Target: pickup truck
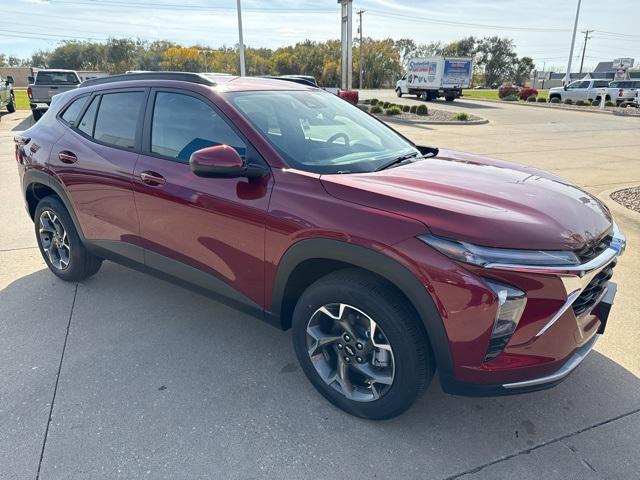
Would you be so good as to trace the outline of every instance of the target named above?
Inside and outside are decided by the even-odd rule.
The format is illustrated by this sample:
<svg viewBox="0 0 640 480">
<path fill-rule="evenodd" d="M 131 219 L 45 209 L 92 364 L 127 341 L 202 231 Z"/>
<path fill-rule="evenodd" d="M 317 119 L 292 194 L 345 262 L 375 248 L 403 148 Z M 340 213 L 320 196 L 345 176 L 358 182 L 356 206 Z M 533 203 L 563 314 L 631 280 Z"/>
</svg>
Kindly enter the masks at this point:
<svg viewBox="0 0 640 480">
<path fill-rule="evenodd" d="M 627 98 L 623 96 L 623 92 L 624 88 L 622 84 L 636 82 L 625 80 L 613 81 L 605 79 L 585 79 L 572 82 L 572 83 L 563 87 L 554 87 L 549 90 L 549 99 L 557 98 L 562 101 L 569 99 L 575 101 L 582 100 L 586 102 L 600 101 L 602 88 L 606 88 L 605 101 L 610 101 L 614 102 L 618 105 L 624 101 L 631 101 L 633 97 Z"/>
<path fill-rule="evenodd" d="M 610 83 L 609 88 L 613 93 L 612 98 L 615 96 L 616 100 L 616 105 L 625 102 L 633 103 L 637 97 L 637 94 L 640 90 L 640 80 L 618 80 Z"/>
<path fill-rule="evenodd" d="M 0 76 L 0 109 L 7 107 L 6 108 L 9 113 L 15 112 L 16 108 L 15 96 L 13 90 L 13 84 L 14 82 L 12 76 L 8 76 L 4 79 Z"/>
<path fill-rule="evenodd" d="M 29 84 L 27 91 L 30 101 L 30 105 L 35 122 L 40 118 L 48 108 L 54 95 L 74 89 L 80 85 L 81 81 L 76 71 L 56 69 L 57 70 L 43 69 L 37 72 L 35 78 L 29 76 Z"/>
</svg>

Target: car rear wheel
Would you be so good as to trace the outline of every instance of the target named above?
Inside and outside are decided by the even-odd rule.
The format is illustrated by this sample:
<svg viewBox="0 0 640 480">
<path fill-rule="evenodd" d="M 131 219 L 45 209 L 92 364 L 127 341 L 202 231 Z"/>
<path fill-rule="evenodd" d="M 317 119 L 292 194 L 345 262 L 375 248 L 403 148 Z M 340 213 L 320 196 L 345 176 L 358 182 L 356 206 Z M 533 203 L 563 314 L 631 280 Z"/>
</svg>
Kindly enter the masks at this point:
<svg viewBox="0 0 640 480">
<path fill-rule="evenodd" d="M 33 111 L 32 109 L 32 114 L 34 121 L 38 122 L 37 121 L 43 116 L 42 111 L 34 109 Z"/>
<path fill-rule="evenodd" d="M 9 113 L 13 113 L 16 111 L 16 107 L 15 94 L 12 92 L 11 91 L 9 103 L 7 105 L 7 109 Z"/>
<path fill-rule="evenodd" d="M 317 390 L 336 406 L 356 416 L 373 419 L 385 419 L 399 415 L 411 406 L 431 379 L 434 372 L 433 358 L 424 329 L 414 310 L 394 287 L 378 277 L 356 270 L 349 269 L 332 273 L 311 285 L 300 297 L 293 314 L 293 341 L 296 354 L 304 372 Z"/>
<path fill-rule="evenodd" d="M 66 281 L 77 281 L 85 279 L 96 273 L 101 268 L 102 260 L 89 252 L 81 242 L 70 215 L 60 200 L 53 196 L 47 196 L 38 203 L 34 218 L 35 229 L 38 245 L 44 260 L 51 271 L 60 278 Z"/>
</svg>

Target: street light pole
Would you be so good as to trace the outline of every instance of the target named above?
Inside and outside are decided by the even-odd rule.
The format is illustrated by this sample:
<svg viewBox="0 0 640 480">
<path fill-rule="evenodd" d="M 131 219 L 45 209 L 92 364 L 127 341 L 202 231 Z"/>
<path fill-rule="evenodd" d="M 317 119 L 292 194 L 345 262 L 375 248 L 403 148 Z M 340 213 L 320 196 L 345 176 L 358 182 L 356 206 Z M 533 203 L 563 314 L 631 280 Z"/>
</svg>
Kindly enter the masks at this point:
<svg viewBox="0 0 640 480">
<path fill-rule="evenodd" d="M 338 2 L 341 6 L 341 48 L 342 52 L 341 59 L 341 90 L 351 90 L 352 86 L 352 0 L 338 0 Z"/>
<path fill-rule="evenodd" d="M 363 33 L 362 14 L 365 13 L 365 10 L 361 9 L 356 12 L 359 16 L 359 26 L 358 30 L 359 34 L 359 89 L 363 89 L 363 76 L 364 72 L 363 63 Z"/>
<path fill-rule="evenodd" d="M 572 60 L 574 49 L 578 22 L 581 4 L 581 0 L 578 0 L 577 8 L 576 13 L 573 31 L 571 44 L 569 57 L 568 59 L 567 72 L 565 76 L 564 83 L 567 86 L 570 82 L 570 77 Z"/>
<path fill-rule="evenodd" d="M 238 29 L 239 31 L 239 46 L 240 68 L 240 76 L 246 76 L 245 66 L 244 49 L 243 36 L 242 21 L 241 4 L 241 0 L 237 0 Z"/>
</svg>

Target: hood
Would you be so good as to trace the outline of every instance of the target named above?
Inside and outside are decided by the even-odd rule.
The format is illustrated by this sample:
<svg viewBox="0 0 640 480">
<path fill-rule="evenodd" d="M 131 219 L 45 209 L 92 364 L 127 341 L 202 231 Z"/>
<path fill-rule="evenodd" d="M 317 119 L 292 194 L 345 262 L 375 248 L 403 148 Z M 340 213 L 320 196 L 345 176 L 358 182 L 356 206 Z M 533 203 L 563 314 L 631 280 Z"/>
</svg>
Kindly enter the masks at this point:
<svg viewBox="0 0 640 480">
<path fill-rule="evenodd" d="M 577 250 L 598 241 L 612 226 L 611 216 L 606 206 L 593 196 L 555 175 L 533 168 L 508 162 L 457 152 L 441 150 L 438 156 L 378 172 L 359 174 L 321 175 L 321 181 L 329 194 L 343 200 L 399 214 L 422 222 L 433 234 L 480 245 L 505 248 L 561 250 Z"/>
</svg>

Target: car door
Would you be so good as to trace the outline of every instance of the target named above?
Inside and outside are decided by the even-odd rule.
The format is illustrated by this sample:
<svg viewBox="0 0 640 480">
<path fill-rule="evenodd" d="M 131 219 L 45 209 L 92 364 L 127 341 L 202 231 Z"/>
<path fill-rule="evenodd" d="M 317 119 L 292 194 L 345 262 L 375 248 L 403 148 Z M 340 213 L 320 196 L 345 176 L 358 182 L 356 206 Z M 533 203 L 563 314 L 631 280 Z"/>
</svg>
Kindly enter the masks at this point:
<svg viewBox="0 0 640 480">
<path fill-rule="evenodd" d="M 95 244 L 139 261 L 143 261 L 142 249 L 139 245 L 139 224 L 135 210 L 133 194 L 133 173 L 140 146 L 143 114 L 148 91 L 144 89 L 104 91 L 98 94 L 83 96 L 61 110 L 57 120 L 68 124 L 64 134 L 53 147 L 48 165 L 54 175 L 64 186 L 85 238 Z"/>
<path fill-rule="evenodd" d="M 150 267 L 218 291 L 242 303 L 261 308 L 264 303 L 264 260 L 265 219 L 272 185 L 272 176 L 256 181 L 243 178 L 204 178 L 196 176 L 191 170 L 188 161 L 193 152 L 205 147 L 221 144 L 232 146 L 248 162 L 265 162 L 252 146 L 228 121 L 209 99 L 184 90 L 155 89 L 149 97 L 145 122 L 143 151 L 135 167 L 135 197 L 145 249 L 145 262 Z"/>
<path fill-rule="evenodd" d="M 0 76 L 0 108 L 3 108 L 8 104 L 9 100 L 9 88 L 7 84 L 6 85 L 6 80 L 4 79 Z"/>
</svg>

